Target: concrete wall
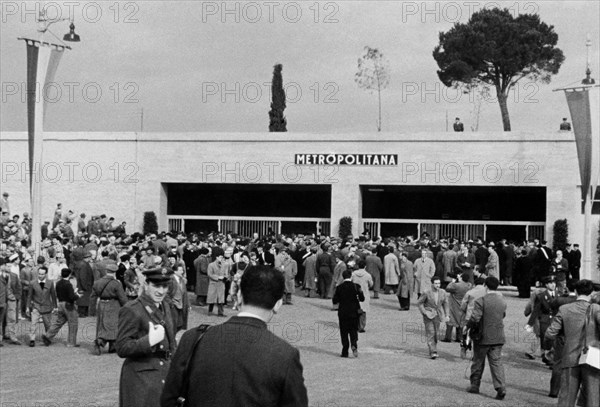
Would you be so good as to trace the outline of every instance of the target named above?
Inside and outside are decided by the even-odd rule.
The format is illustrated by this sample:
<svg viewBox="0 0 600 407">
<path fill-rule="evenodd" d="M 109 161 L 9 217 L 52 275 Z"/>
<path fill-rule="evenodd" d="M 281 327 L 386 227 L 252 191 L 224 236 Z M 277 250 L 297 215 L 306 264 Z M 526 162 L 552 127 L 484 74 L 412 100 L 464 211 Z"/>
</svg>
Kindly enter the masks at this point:
<svg viewBox="0 0 600 407">
<path fill-rule="evenodd" d="M 158 214 L 160 227 L 166 230 L 166 195 L 162 183 L 323 183 L 332 185 L 332 228 L 336 229 L 340 216 L 352 216 L 356 234 L 361 226 L 361 200 L 359 185 L 409 185 L 542 186 L 547 188 L 546 235 L 551 242 L 552 226 L 556 219 L 568 218 L 571 242 L 583 242 L 583 218 L 579 213 L 579 175 L 573 133 L 559 132 L 542 134 L 518 132 L 498 133 L 338 134 L 262 133 L 45 133 L 44 162 L 41 173 L 43 196 L 43 218 L 50 219 L 57 202 L 62 202 L 64 208 L 91 214 L 105 213 L 141 230 L 143 211 L 153 210 Z M 10 193 L 11 211 L 18 213 L 30 210 L 27 168 L 27 132 L 1 132 L 0 137 L 1 186 Z M 373 166 L 294 166 L 294 155 L 311 153 L 372 154 L 398 154 L 398 166 L 379 167 Z M 596 215 L 592 229 L 597 230 L 598 219 Z"/>
</svg>

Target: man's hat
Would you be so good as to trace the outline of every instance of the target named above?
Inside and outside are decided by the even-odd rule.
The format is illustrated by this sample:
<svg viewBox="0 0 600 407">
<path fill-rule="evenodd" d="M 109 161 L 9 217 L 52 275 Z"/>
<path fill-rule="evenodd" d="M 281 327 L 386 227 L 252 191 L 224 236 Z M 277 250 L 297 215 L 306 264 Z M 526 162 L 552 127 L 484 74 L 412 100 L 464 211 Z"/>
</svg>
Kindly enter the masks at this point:
<svg viewBox="0 0 600 407">
<path fill-rule="evenodd" d="M 145 275 L 146 280 L 156 284 L 163 284 L 169 282 L 173 273 L 173 272 L 170 268 L 160 267 L 155 268 L 147 269 L 143 271 L 144 277 Z"/>
<path fill-rule="evenodd" d="M 542 278 L 541 282 L 544 284 L 547 284 L 552 282 L 556 282 L 556 276 L 553 274 L 549 275 L 548 275 Z"/>
<path fill-rule="evenodd" d="M 118 270 L 118 266 L 114 260 L 110 260 L 112 261 L 107 261 L 105 265 L 105 270 L 108 272 L 115 272 Z"/>
</svg>

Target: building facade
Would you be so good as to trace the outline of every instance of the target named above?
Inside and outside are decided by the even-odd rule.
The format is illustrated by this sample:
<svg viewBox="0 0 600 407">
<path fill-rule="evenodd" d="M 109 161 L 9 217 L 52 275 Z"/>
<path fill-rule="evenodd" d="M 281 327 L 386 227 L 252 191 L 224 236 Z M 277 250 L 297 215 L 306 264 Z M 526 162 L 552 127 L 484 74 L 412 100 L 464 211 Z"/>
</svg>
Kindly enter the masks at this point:
<svg viewBox="0 0 600 407">
<path fill-rule="evenodd" d="M 553 223 L 558 219 L 567 219 L 571 243 L 583 243 L 583 220 L 577 155 L 573 134 L 569 132 L 540 133 L 508 132 L 489 133 L 343 134 L 260 133 L 45 133 L 42 164 L 34 166 L 34 182 L 42 182 L 43 219 L 51 219 L 57 202 L 63 203 L 63 209 L 92 215 L 104 213 L 128 224 L 128 231 L 141 230 L 144 211 L 155 211 L 160 229 L 217 230 L 248 234 L 253 231 L 310 232 L 336 233 L 340 217 L 351 217 L 355 236 L 367 228 L 374 235 L 416 235 L 425 231 L 432 234 L 491 239 L 545 238 L 551 243 Z M 30 212 L 27 132 L 2 132 L 0 153 L 2 190 L 10 193 L 11 212 Z M 600 216 L 593 217 L 593 249 L 596 241 Z M 591 264 L 597 262 L 595 252 Z"/>
</svg>

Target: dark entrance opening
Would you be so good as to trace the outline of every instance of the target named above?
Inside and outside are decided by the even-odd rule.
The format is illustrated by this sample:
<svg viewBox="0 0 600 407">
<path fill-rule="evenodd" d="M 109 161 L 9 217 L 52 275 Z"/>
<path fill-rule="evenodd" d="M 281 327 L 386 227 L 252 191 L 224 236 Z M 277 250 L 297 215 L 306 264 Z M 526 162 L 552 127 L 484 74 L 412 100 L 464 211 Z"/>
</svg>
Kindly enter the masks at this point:
<svg viewBox="0 0 600 407">
<path fill-rule="evenodd" d="M 218 231 L 218 220 L 186 219 L 184 227 L 186 233 L 199 233 L 201 232 L 205 234 Z"/>
</svg>

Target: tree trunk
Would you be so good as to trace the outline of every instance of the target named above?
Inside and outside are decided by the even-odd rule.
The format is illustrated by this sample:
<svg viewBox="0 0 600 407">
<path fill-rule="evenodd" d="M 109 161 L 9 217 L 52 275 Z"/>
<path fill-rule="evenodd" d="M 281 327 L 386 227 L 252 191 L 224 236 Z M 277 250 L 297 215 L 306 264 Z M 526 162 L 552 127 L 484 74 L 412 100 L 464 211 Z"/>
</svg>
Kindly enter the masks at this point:
<svg viewBox="0 0 600 407">
<path fill-rule="evenodd" d="M 379 133 L 381 130 L 381 125 L 382 127 L 381 118 L 381 89 L 378 89 L 378 98 L 379 106 L 378 131 Z"/>
<path fill-rule="evenodd" d="M 502 91 L 497 88 L 497 94 L 498 100 L 500 107 L 503 125 L 504 131 L 511 131 L 511 127 L 509 114 L 507 106 L 507 102 L 508 96 L 503 93 Z"/>
</svg>

